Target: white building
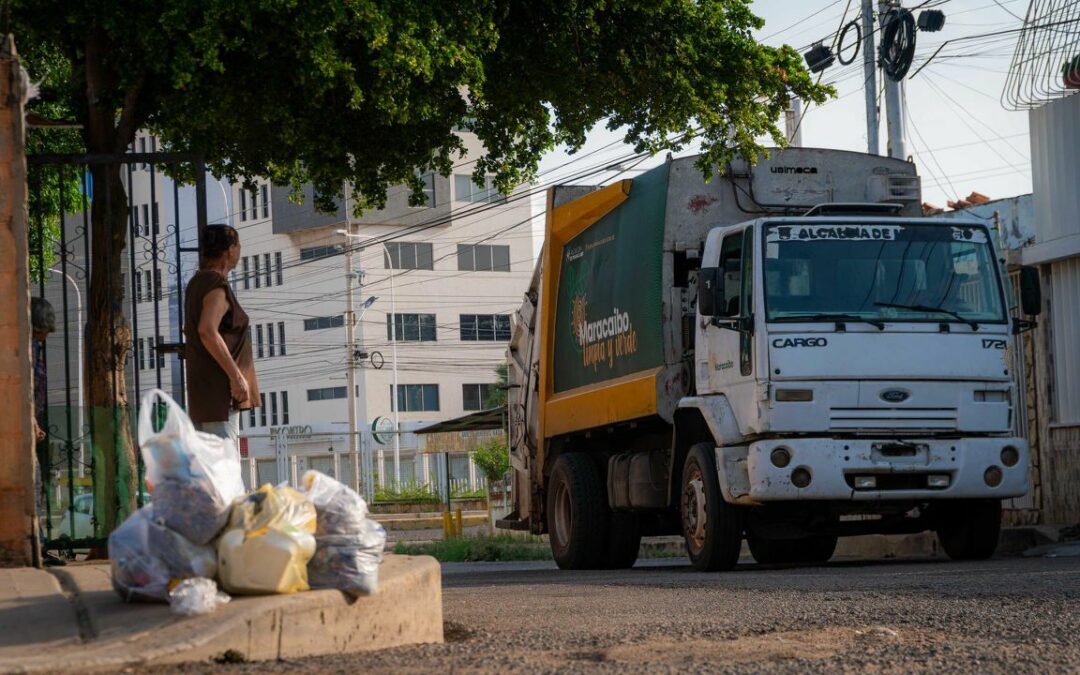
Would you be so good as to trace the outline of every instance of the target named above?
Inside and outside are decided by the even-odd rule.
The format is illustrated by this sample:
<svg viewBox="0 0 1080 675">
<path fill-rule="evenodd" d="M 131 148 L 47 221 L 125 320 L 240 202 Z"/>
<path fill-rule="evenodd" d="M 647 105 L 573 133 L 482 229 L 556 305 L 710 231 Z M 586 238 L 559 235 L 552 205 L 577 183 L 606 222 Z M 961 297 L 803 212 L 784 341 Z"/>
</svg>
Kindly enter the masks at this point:
<svg viewBox="0 0 1080 675">
<path fill-rule="evenodd" d="M 508 197 L 469 180 L 481 148 L 474 136 L 464 135 L 469 154 L 456 162 L 452 176 L 424 175 L 426 206 L 409 207 L 407 186 L 391 187 L 386 208 L 346 220 L 343 204 L 332 216 L 316 212 L 309 185 L 301 205 L 290 200 L 290 190 L 257 178 L 254 187 L 207 180 L 208 223 L 228 222 L 239 231 L 243 256 L 231 279 L 238 299 L 250 317 L 258 383 L 264 405 L 242 415 L 241 451 L 249 460 L 248 484 L 292 480 L 307 468 L 316 468 L 371 489 L 375 477 L 380 484 L 447 483 L 441 459 L 424 455 L 414 434 L 401 433 L 399 459 L 395 466 L 394 419 L 404 431 L 480 409 L 495 389 L 509 336 L 509 316 L 525 290 L 535 262 L 534 221 L 540 217 L 524 187 Z M 134 258 L 124 261 L 131 279 L 126 306 L 136 334 L 128 385 L 132 394 L 159 386 L 180 398 L 180 359 L 154 345 L 181 341 L 177 285 L 184 285 L 196 268 L 195 197 L 193 188 L 175 188 L 170 180 L 138 164 L 132 175 L 131 218 L 136 237 Z M 348 378 L 346 255 L 351 249 L 357 277 L 353 287 L 357 320 L 354 342 L 360 357 L 356 370 L 357 420 L 363 452 L 359 457 L 350 452 Z M 450 458 L 455 490 L 476 489 L 481 483 L 472 464 L 465 456 Z M 139 135 L 135 150 L 150 149 L 154 140 Z M 393 410 L 395 369 L 399 410 Z M 355 235 L 348 240 L 340 230 L 349 227 Z M 157 236 L 157 272 L 152 253 Z M 177 275 L 177 239 L 182 263 Z"/>
</svg>

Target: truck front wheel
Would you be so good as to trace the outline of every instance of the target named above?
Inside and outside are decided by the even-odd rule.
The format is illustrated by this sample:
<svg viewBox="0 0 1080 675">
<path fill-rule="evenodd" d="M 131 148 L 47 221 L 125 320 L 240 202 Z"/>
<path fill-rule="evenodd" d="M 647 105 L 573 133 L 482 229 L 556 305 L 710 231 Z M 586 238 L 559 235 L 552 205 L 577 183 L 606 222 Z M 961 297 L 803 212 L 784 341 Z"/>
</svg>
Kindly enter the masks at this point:
<svg viewBox="0 0 1080 675">
<path fill-rule="evenodd" d="M 693 566 L 700 571 L 724 571 L 734 569 L 740 554 L 744 519 L 742 509 L 724 501 L 720 491 L 715 460 L 715 449 L 710 443 L 700 443 L 691 447 L 682 470 L 680 506 L 682 526 L 687 551 Z"/>
<path fill-rule="evenodd" d="M 943 502 L 936 505 L 936 529 L 938 538 L 946 554 L 953 560 L 980 560 L 990 558 L 996 549 L 1000 535 L 1001 519 L 1001 500 L 958 500 L 950 502 Z"/>
<path fill-rule="evenodd" d="M 550 545 L 555 560 L 560 569 L 589 569 L 599 567 L 603 561 L 605 537 L 601 536 L 607 529 L 607 515 L 606 492 L 596 465 L 583 453 L 566 453 L 558 458 L 552 470 L 547 489 L 547 522 Z"/>
</svg>

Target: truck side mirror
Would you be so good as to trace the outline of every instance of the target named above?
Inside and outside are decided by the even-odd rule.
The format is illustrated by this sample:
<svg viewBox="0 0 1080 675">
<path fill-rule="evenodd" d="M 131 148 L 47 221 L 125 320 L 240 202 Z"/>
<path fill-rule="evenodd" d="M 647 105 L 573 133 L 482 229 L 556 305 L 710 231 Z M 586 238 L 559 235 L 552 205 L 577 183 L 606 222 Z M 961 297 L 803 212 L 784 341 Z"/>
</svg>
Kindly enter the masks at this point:
<svg viewBox="0 0 1080 675">
<path fill-rule="evenodd" d="M 1042 299 L 1041 294 L 1041 289 L 1038 270 L 1034 267 L 1026 266 L 1019 269 L 1019 278 L 1021 309 L 1025 315 L 1032 316 L 1038 316 L 1041 312 Z"/>
<path fill-rule="evenodd" d="M 701 267 L 698 274 L 698 287 L 697 300 L 699 311 L 702 316 L 715 316 L 721 309 L 719 299 L 723 297 L 723 274 L 721 269 L 717 267 Z"/>
</svg>

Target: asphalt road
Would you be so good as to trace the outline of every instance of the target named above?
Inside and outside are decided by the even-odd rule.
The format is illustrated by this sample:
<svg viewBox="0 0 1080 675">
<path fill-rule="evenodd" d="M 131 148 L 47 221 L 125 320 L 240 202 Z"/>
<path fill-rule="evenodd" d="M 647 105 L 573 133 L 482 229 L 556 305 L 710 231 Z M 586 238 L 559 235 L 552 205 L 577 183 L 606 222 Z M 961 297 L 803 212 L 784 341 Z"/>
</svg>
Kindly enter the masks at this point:
<svg viewBox="0 0 1080 675">
<path fill-rule="evenodd" d="M 1080 664 L 1080 558 L 1006 558 L 971 564 L 930 560 L 834 563 L 815 567 L 765 567 L 747 564 L 728 574 L 696 573 L 682 560 L 644 561 L 629 571 L 560 572 L 550 563 L 465 563 L 444 565 L 446 644 L 399 648 L 368 654 L 221 667 L 228 672 L 548 672 L 807 672 L 1076 672 Z"/>
</svg>

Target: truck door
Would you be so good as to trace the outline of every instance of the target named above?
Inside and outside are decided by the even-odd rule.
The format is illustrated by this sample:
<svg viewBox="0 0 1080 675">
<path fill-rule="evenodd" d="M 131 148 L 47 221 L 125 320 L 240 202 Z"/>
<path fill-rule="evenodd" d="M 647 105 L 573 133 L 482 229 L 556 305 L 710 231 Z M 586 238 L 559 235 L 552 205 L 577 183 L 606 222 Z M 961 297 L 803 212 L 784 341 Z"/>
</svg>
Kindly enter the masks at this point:
<svg viewBox="0 0 1080 675">
<path fill-rule="evenodd" d="M 741 231 L 727 234 L 722 240 L 718 266 L 723 276 L 723 299 L 716 317 L 721 326 L 709 326 L 708 333 L 710 370 L 709 383 L 712 390 L 726 394 L 733 404 L 738 400 L 753 400 L 754 392 L 752 316 L 753 228 L 749 227 Z"/>
</svg>

